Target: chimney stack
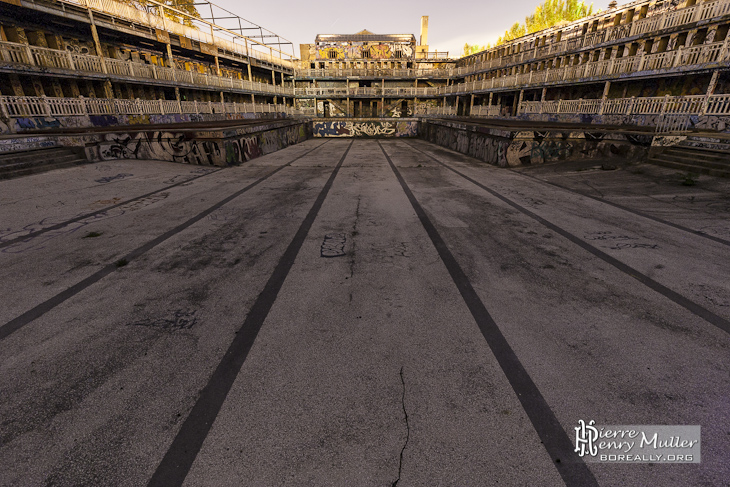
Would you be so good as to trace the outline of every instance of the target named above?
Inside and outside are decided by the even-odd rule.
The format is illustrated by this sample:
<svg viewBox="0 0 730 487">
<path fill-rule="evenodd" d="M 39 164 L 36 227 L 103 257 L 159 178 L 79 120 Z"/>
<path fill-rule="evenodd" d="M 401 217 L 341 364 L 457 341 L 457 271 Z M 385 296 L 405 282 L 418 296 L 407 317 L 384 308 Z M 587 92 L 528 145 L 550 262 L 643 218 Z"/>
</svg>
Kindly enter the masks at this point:
<svg viewBox="0 0 730 487">
<path fill-rule="evenodd" d="M 419 45 L 424 46 L 428 46 L 428 16 L 421 16 L 421 27 L 420 34 Z"/>
</svg>

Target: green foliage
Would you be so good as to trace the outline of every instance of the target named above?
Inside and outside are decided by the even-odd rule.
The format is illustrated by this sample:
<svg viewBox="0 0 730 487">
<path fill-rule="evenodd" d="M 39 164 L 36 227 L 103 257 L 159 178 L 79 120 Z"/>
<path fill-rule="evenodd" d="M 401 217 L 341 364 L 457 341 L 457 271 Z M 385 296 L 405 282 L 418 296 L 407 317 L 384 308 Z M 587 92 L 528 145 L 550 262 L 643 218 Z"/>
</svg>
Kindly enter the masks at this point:
<svg viewBox="0 0 730 487">
<path fill-rule="evenodd" d="M 495 44 L 497 46 L 530 33 L 536 32 L 544 29 L 552 27 L 562 22 L 570 22 L 593 14 L 593 5 L 586 6 L 583 0 L 547 0 L 542 4 L 537 6 L 533 14 L 525 18 L 525 24 L 521 24 L 517 22 L 500 37 Z"/>
<path fill-rule="evenodd" d="M 463 55 L 466 56 L 472 55 L 490 48 L 490 44 L 480 46 L 475 44 L 471 45 L 467 43 L 465 43 L 463 50 Z"/>
<path fill-rule="evenodd" d="M 583 1 L 573 0 L 547 0 L 541 5 L 537 6 L 533 14 L 525 18 L 525 25 L 528 33 L 533 33 L 553 26 L 561 22 L 570 22 L 593 14 L 593 5 L 587 6 Z"/>
</svg>

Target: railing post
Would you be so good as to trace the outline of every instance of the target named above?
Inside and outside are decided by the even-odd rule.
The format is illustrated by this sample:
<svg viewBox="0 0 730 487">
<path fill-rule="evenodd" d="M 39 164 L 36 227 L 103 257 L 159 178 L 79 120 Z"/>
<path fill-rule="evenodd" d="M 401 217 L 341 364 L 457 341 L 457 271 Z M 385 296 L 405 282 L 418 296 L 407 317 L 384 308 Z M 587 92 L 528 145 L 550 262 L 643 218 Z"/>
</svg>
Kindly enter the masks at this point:
<svg viewBox="0 0 730 487">
<path fill-rule="evenodd" d="M 151 64 L 152 72 L 153 75 L 153 79 L 158 79 L 158 77 L 156 67 L 154 64 Z"/>
<path fill-rule="evenodd" d="M 674 58 L 672 63 L 672 67 L 675 67 L 680 65 L 680 61 L 683 47 L 681 46 L 679 47 L 678 47 Z"/>
<path fill-rule="evenodd" d="M 88 112 L 87 105 L 83 96 L 81 95 L 79 95 L 79 102 L 84 115 L 88 115 Z"/>
<path fill-rule="evenodd" d="M 160 114 L 164 115 L 165 113 L 163 101 L 160 99 L 158 100 L 159 104 Z"/>
<path fill-rule="evenodd" d="M 7 120 L 10 118 L 9 113 L 7 109 L 5 98 L 4 96 L 0 95 L 0 112 L 5 120 Z"/>
<path fill-rule="evenodd" d="M 24 46 L 26 53 L 27 58 L 28 56 L 28 64 L 33 65 L 37 65 L 31 49 L 29 45 L 27 44 L 23 44 L 23 48 Z"/>
<path fill-rule="evenodd" d="M 662 103 L 662 107 L 660 111 L 660 114 L 663 115 L 665 114 L 669 100 L 670 96 L 668 94 L 664 96 L 664 99 Z"/>
<path fill-rule="evenodd" d="M 69 67 L 70 69 L 75 70 L 76 70 L 75 63 L 74 65 L 73 58 L 70 51 L 66 50 L 65 53 L 68 61 Z"/>
<path fill-rule="evenodd" d="M 631 115 L 635 102 L 635 96 L 632 96 L 627 107 L 626 114 L 627 115 Z"/>
<path fill-rule="evenodd" d="M 50 106 L 48 103 L 47 98 L 44 94 L 41 98 L 42 103 L 44 110 L 45 115 L 47 116 L 51 116 L 51 111 Z"/>
</svg>

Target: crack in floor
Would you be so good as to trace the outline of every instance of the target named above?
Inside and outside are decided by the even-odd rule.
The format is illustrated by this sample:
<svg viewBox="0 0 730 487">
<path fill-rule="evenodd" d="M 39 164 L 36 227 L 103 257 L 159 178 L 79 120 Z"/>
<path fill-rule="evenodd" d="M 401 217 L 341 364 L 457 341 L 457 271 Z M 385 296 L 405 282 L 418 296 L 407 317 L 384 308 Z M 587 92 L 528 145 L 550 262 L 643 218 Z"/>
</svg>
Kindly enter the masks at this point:
<svg viewBox="0 0 730 487">
<path fill-rule="evenodd" d="M 351 256 L 349 264 L 350 270 L 350 278 L 354 277 L 355 258 L 356 248 L 356 239 L 355 237 L 359 234 L 357 229 L 360 216 L 360 212 L 361 200 L 362 196 L 358 195 L 357 205 L 356 210 L 355 219 L 351 233 L 352 239 L 352 247 Z"/>
<path fill-rule="evenodd" d="M 403 367 L 401 367 L 400 372 L 400 377 L 402 385 L 402 407 L 406 424 L 407 434 L 406 438 L 400 453 L 398 475 L 397 479 L 391 484 L 391 487 L 396 487 L 398 484 L 401 478 L 403 459 L 404 452 L 407 446 L 410 436 L 410 427 L 409 423 L 408 414 L 405 405 L 405 385 L 403 371 Z"/>
</svg>

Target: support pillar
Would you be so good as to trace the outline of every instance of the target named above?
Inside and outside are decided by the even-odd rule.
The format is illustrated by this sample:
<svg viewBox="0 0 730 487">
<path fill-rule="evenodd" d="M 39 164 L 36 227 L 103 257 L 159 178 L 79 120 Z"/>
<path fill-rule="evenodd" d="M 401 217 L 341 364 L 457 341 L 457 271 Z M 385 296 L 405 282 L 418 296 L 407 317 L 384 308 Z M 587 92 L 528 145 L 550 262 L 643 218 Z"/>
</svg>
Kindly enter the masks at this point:
<svg viewBox="0 0 730 487">
<path fill-rule="evenodd" d="M 709 99 L 714 93 L 717 83 L 719 74 L 719 70 L 714 70 L 711 79 L 709 83 L 708 88 L 705 99 L 703 103 L 701 111 L 701 115 L 705 115 L 709 107 Z"/>
<path fill-rule="evenodd" d="M 606 102 L 609 92 L 611 84 L 611 82 L 607 81 L 604 86 L 604 88 L 601 100 L 601 104 L 599 110 L 599 115 L 602 115 L 604 111 L 605 102 Z"/>
<path fill-rule="evenodd" d="M 99 58 L 103 73 L 107 74 L 107 69 L 101 45 L 96 26 L 94 20 L 92 11 L 90 7 L 87 7 L 88 17 L 89 17 L 92 36 L 94 42 L 96 53 Z"/>
</svg>

